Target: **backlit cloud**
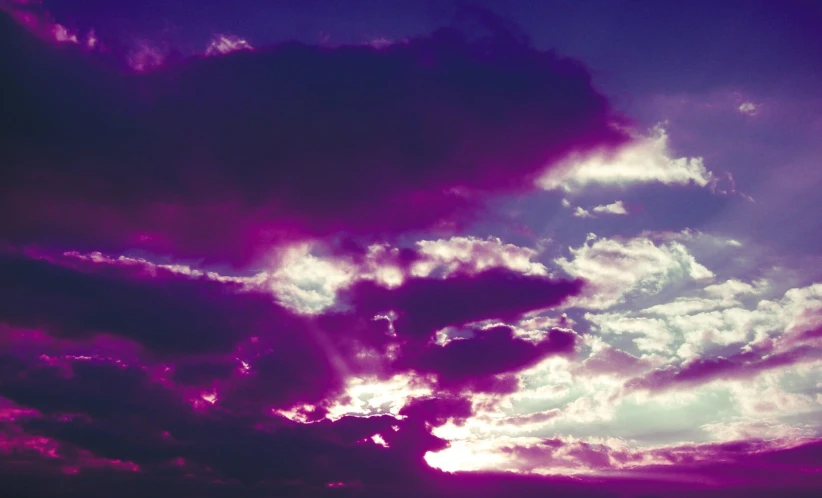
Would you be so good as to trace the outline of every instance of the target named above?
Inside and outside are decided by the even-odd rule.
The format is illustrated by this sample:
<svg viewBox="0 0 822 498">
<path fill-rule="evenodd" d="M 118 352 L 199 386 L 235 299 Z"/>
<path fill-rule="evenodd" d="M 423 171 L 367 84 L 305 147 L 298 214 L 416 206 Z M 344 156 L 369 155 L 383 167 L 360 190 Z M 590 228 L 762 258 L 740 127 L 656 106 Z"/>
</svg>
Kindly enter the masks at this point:
<svg viewBox="0 0 822 498">
<path fill-rule="evenodd" d="M 106 498 L 110 496 L 492 498 L 503 496 L 661 497 L 816 496 L 822 485 L 822 274 L 813 214 L 821 211 L 812 171 L 822 151 L 816 139 L 819 70 L 811 63 L 822 44 L 810 7 L 758 2 L 742 17 L 720 6 L 658 3 L 559 7 L 550 1 L 498 6 L 503 17 L 475 7 L 424 9 L 394 2 L 308 2 L 270 8 L 259 2 L 107 2 L 0 0 L 0 92 L 4 97 L 0 136 L 0 495 Z"/>
<path fill-rule="evenodd" d="M 634 136 L 632 141 L 613 153 L 588 152 L 573 155 L 538 179 L 538 185 L 545 190 L 554 190 L 561 189 L 569 193 L 576 193 L 590 185 L 625 187 L 635 184 L 660 183 L 667 185 L 694 185 L 700 187 L 709 187 L 715 184 L 717 177 L 706 168 L 702 157 L 675 157 L 669 146 L 669 138 L 663 125 L 656 125 L 647 136 L 641 135 Z"/>
</svg>

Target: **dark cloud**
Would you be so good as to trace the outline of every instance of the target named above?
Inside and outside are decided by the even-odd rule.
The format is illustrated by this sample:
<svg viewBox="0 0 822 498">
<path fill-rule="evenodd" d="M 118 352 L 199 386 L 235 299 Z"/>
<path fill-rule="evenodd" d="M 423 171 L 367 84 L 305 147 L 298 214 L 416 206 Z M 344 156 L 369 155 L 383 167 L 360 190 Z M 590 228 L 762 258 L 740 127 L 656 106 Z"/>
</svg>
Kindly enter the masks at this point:
<svg viewBox="0 0 822 498">
<path fill-rule="evenodd" d="M 626 387 L 633 389 L 645 389 L 653 391 L 659 391 L 673 388 L 697 385 L 720 379 L 743 379 L 753 377 L 764 371 L 776 368 L 784 367 L 809 361 L 820 358 L 822 353 L 818 348 L 810 346 L 800 346 L 774 352 L 767 350 L 763 351 L 759 350 L 740 352 L 728 357 L 706 358 L 698 358 L 678 366 L 670 366 L 652 371 L 644 377 L 632 379 L 626 383 Z"/>
<path fill-rule="evenodd" d="M 458 209 L 478 204 L 476 194 L 525 190 L 544 166 L 570 150 L 617 143 L 624 139 L 607 125 L 612 118 L 605 99 L 592 89 L 588 73 L 579 63 L 536 50 L 502 35 L 470 44 L 453 28 L 382 49 L 362 46 L 323 48 L 291 43 L 268 49 L 176 63 L 150 73 L 124 75 L 114 70 L 110 61 L 71 46 L 52 47 L 22 32 L 3 14 L 0 26 L 4 40 L 0 61 L 4 92 L 10 103 L 0 138 L 3 148 L 3 210 L 18 214 L 2 218 L 0 236 L 19 242 L 51 243 L 78 249 L 121 249 L 139 246 L 163 253 L 241 261 L 284 237 L 345 231 L 376 234 L 427 226 Z"/>
<path fill-rule="evenodd" d="M 0 322 L 27 328 L 40 328 L 56 336 L 74 338 L 107 333 L 131 339 L 158 353 L 198 353 L 231 351 L 239 341 L 251 335 L 276 329 L 292 319 L 286 311 L 275 304 L 271 296 L 253 292 L 243 292 L 239 284 L 211 281 L 206 278 L 176 274 L 162 268 L 150 268 L 140 265 L 106 265 L 61 258 L 52 261 L 10 253 L 0 253 Z"/>
<path fill-rule="evenodd" d="M 341 390 L 346 377 L 353 374 L 391 375 L 412 370 L 435 373 L 443 387 L 454 388 L 469 386 L 478 391 L 509 390 L 516 386 L 512 379 L 496 379 L 492 376 L 516 371 L 548 355 L 573 350 L 575 335 L 554 330 L 536 345 L 513 336 L 507 327 L 477 333 L 474 339 L 454 342 L 444 347 L 425 344 L 437 328 L 488 318 L 513 319 L 528 311 L 555 305 L 578 290 L 580 283 L 525 276 L 506 270 L 493 270 L 475 275 L 459 275 L 444 279 L 412 279 L 394 290 L 365 282 L 348 291 L 355 305 L 354 310 L 311 317 L 295 315 L 276 304 L 271 293 L 243 288 L 235 282 L 216 281 L 203 276 L 181 274 L 146 263 L 93 262 L 72 257 L 40 258 L 5 252 L 0 259 L 1 296 L 0 322 L 18 327 L 42 330 L 56 337 L 86 341 L 86 349 L 76 348 L 74 354 L 100 356 L 108 336 L 125 338 L 145 347 L 141 359 L 171 367 L 171 380 L 182 385 L 219 388 L 221 404 L 232 409 L 258 411 L 267 407 L 290 407 L 297 403 L 320 403 L 326 397 Z M 390 310 L 399 314 L 394 326 L 400 335 L 392 336 L 388 319 L 374 319 L 374 314 Z M 30 336 L 30 340 L 59 353 L 60 344 L 51 344 L 42 336 Z M 390 345 L 400 346 L 397 360 L 383 356 Z M 35 352 L 31 347 L 20 349 L 20 341 L 3 340 L 16 351 Z M 112 358 L 120 357 L 114 343 L 109 352 Z"/>
<path fill-rule="evenodd" d="M 109 361 L 71 361 L 69 366 L 53 364 L 46 360 L 26 360 L 7 355 L 3 360 L 3 367 L 0 371 L 0 395 L 21 405 L 36 409 L 45 415 L 74 414 L 84 414 L 94 418 L 114 421 L 125 419 L 134 414 L 140 414 L 147 421 L 167 419 L 176 413 L 185 413 L 189 411 L 186 404 L 177 393 L 164 388 L 158 383 L 149 382 L 147 374 L 139 367 L 125 366 Z"/>
<path fill-rule="evenodd" d="M 228 356 L 198 359 L 187 361 L 177 361 L 173 369 L 173 381 L 187 385 L 206 385 L 217 379 L 223 380 L 228 378 L 240 368 L 241 364 L 237 359 Z"/>
<path fill-rule="evenodd" d="M 394 323 L 397 333 L 404 338 L 426 340 L 437 330 L 447 326 L 456 326 L 487 319 L 513 320 L 530 311 L 557 306 L 569 297 L 578 294 L 582 287 L 582 281 L 555 280 L 549 277 L 524 275 L 504 268 L 496 268 L 476 274 L 457 274 L 444 279 L 410 278 L 397 288 L 388 289 L 369 281 L 360 282 L 344 294 L 344 299 L 349 299 L 357 309 L 373 314 L 393 310 L 398 316 Z"/>
<path fill-rule="evenodd" d="M 418 398 L 413 400 L 400 410 L 400 415 L 406 416 L 429 423 L 435 426 L 443 425 L 449 420 L 461 421 L 468 417 L 472 414 L 472 409 L 470 401 L 466 398 L 446 396 L 432 398 Z"/>
<path fill-rule="evenodd" d="M 402 365 L 407 365 L 420 372 L 433 373 L 437 376 L 441 387 L 452 389 L 471 387 L 475 390 L 489 390 L 504 389 L 505 384 L 494 383 L 489 377 L 521 370 L 552 354 L 567 353 L 574 351 L 577 336 L 572 332 L 555 329 L 548 332 L 541 341 L 534 343 L 514 336 L 512 328 L 505 326 L 499 326 L 488 329 L 473 331 L 473 338 L 453 340 L 442 346 L 431 344 L 415 348 L 410 348 L 398 362 Z"/>
<path fill-rule="evenodd" d="M 355 356 L 362 342 L 357 340 L 358 320 L 353 317 L 336 320 L 332 335 L 309 318 L 297 316 L 275 303 L 273 295 L 264 291 L 244 289 L 238 283 L 215 281 L 206 277 L 180 274 L 148 264 L 122 264 L 94 263 L 73 258 L 53 258 L 49 260 L 8 253 L 0 255 L 0 324 L 44 331 L 61 339 L 74 339 L 76 344 L 56 342 L 41 334 L 17 334 L 12 330 L 0 331 L 0 342 L 19 353 L 73 354 L 98 357 L 104 355 L 116 359 L 127 357 L 172 369 L 170 375 L 176 383 L 207 388 L 217 382 L 225 391 L 225 402 L 258 410 L 265 406 L 288 406 L 300 401 L 315 402 L 341 387 L 344 376 L 357 370 Z M 134 355 L 111 337 L 125 338 L 144 347 Z M 242 361 L 246 361 L 251 370 L 241 375 Z M 380 322 L 367 322 L 372 328 L 381 326 Z M 383 337 L 389 325 L 382 323 Z"/>
<path fill-rule="evenodd" d="M 211 410 L 199 410 L 185 401 L 171 388 L 151 379 L 139 368 L 121 366 L 107 362 L 77 360 L 71 362 L 69 371 L 44 364 L 40 361 L 19 362 L 16 371 L 5 370 L 0 379 L 0 395 L 17 403 L 38 410 L 43 417 L 30 417 L 21 423 L 30 434 L 44 436 L 67 444 L 58 451 L 68 457 L 74 447 L 88 451 L 99 457 L 132 462 L 149 469 L 171 465 L 176 459 L 182 459 L 202 471 L 209 468 L 223 478 L 238 479 L 244 482 L 296 480 L 314 484 L 362 479 L 367 461 L 376 466 L 379 459 L 403 458 L 420 459 L 430 443 L 440 447 L 445 443 L 431 435 L 427 444 L 419 433 L 422 423 L 417 416 L 399 420 L 389 415 L 366 418 L 344 418 L 334 422 L 326 420 L 312 424 L 300 424 L 272 415 L 246 419 L 216 407 Z M 382 432 L 386 440 L 408 446 L 406 453 L 398 454 L 365 439 Z M 403 434 L 407 427 L 414 433 L 414 437 Z M 411 449 L 411 440 L 421 445 Z"/>
</svg>

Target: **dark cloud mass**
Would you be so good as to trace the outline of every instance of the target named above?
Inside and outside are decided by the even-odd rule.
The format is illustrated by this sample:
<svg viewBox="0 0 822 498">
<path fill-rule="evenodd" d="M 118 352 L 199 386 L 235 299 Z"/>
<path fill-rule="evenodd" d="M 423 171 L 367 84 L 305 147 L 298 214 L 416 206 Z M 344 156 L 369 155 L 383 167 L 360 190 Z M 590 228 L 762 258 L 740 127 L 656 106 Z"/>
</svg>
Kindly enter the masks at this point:
<svg viewBox="0 0 822 498">
<path fill-rule="evenodd" d="M 488 319 L 513 320 L 528 312 L 556 306 L 568 298 L 579 293 L 583 285 L 582 281 L 558 280 L 541 276 L 529 276 L 500 267 L 476 274 L 460 273 L 443 280 L 423 278 L 410 278 L 402 286 L 390 290 L 367 281 L 355 286 L 347 293 L 355 308 L 373 314 L 394 310 L 398 316 L 394 325 L 398 333 L 403 337 L 426 340 L 439 329 L 448 326 L 455 326 Z"/>
<path fill-rule="evenodd" d="M 288 43 L 267 49 L 171 63 L 150 73 L 122 73 L 105 57 L 70 46 L 52 47 L 24 32 L 3 15 L 0 70 L 7 75 L 2 88 L 10 103 L 3 129 L 3 210 L 17 213 L 0 222 L 0 236 L 19 242 L 37 242 L 115 250 L 142 247 L 163 253 L 241 262 L 274 242 L 293 237 L 343 231 L 375 234 L 424 227 L 459 210 L 478 205 L 477 193 L 529 190 L 537 172 L 570 150 L 618 144 L 625 138 L 608 126 L 612 117 L 605 100 L 591 86 L 589 74 L 579 63 L 528 47 L 507 37 L 468 43 L 458 31 L 444 28 L 430 36 L 378 49 L 364 45 L 327 48 Z"/>
<path fill-rule="evenodd" d="M 176 274 L 161 268 L 149 272 L 147 268 L 96 264 L 64 258 L 54 261 L 7 253 L 0 255 L 0 278 L 4 283 L 0 290 L 0 315 L 5 323 L 19 327 L 41 329 L 60 337 L 79 338 L 95 334 L 108 333 L 133 340 L 158 353 L 200 353 L 229 352 L 242 339 L 259 332 L 282 326 L 289 316 L 286 311 L 272 303 L 271 297 L 256 293 L 243 293 L 237 284 L 229 284 Z"/>
<path fill-rule="evenodd" d="M 474 338 L 454 340 L 443 346 L 430 345 L 409 349 L 400 362 L 422 372 L 430 372 L 437 375 L 442 386 L 448 388 L 458 388 L 469 387 L 476 391 L 494 391 L 510 389 L 516 384 L 489 378 L 492 376 L 520 370 L 537 362 L 550 354 L 567 353 L 573 351 L 576 337 L 574 333 L 555 329 L 546 334 L 546 337 L 536 344 L 514 337 L 512 329 L 505 326 L 499 326 L 484 330 L 474 331 Z"/>
</svg>

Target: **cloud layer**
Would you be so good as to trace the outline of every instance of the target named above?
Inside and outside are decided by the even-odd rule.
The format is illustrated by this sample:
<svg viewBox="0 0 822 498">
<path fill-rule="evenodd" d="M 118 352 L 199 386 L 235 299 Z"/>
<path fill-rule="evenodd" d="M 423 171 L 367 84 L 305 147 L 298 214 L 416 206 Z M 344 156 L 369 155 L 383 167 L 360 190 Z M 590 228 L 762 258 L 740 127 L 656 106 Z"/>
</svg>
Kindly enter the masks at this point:
<svg viewBox="0 0 822 498">
<path fill-rule="evenodd" d="M 583 63 L 534 46 L 515 27 L 480 9 L 466 9 L 451 27 L 394 42 L 378 36 L 353 44 L 260 43 L 228 29 L 214 32 L 183 57 L 171 42 L 136 38 L 127 45 L 49 15 L 50 1 L 0 0 L 0 90 L 7 105 L 0 124 L 0 444 L 0 489 L 16 496 L 284 496 L 380 497 L 615 496 L 798 496 L 822 486 L 818 416 L 822 402 L 822 283 L 782 255 L 763 254 L 753 241 L 665 225 L 644 229 L 656 195 L 635 195 L 640 188 L 707 196 L 726 193 L 698 154 L 673 152 L 674 123 L 642 136 L 615 110 Z M 758 127 L 776 108 L 755 96 L 723 109 Z"/>
</svg>

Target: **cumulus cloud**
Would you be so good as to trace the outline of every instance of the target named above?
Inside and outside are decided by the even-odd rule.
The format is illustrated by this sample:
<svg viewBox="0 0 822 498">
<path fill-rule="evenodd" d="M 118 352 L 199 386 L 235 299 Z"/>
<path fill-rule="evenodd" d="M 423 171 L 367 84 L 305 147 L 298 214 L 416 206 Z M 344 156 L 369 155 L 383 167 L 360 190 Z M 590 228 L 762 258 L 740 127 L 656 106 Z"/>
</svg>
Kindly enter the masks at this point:
<svg viewBox="0 0 822 498">
<path fill-rule="evenodd" d="M 474 237 L 458 237 L 446 239 L 432 240 L 425 240 L 417 242 L 419 258 L 411 267 L 411 274 L 417 276 L 427 276 L 433 272 L 440 271 L 448 274 L 458 270 L 478 272 L 492 267 L 502 267 L 532 275 L 548 275 L 547 268 L 541 263 L 533 261 L 538 254 L 538 250 L 504 243 L 498 238 L 481 239 Z"/>
<path fill-rule="evenodd" d="M 269 270 L 258 274 L 254 280 L 256 284 L 268 286 L 284 306 L 302 313 L 319 313 L 336 305 L 339 292 L 361 280 L 369 280 L 386 287 L 398 287 L 408 278 L 445 278 L 457 274 L 476 274 L 492 269 L 505 269 L 526 275 L 549 276 L 546 266 L 535 260 L 539 253 L 535 249 L 504 243 L 498 238 L 456 237 L 417 241 L 410 247 L 393 247 L 389 244 L 372 244 L 366 247 L 342 246 L 330 251 L 321 244 L 301 243 L 280 249 Z"/>
<path fill-rule="evenodd" d="M 755 116 L 759 111 L 759 106 L 758 106 L 752 102 L 746 101 L 739 105 L 738 111 L 743 114 L 750 116 Z"/>
<path fill-rule="evenodd" d="M 675 157 L 669 146 L 667 133 L 662 125 L 656 125 L 647 136 L 635 135 L 632 141 L 613 153 L 588 152 L 574 155 L 546 173 L 538 179 L 537 184 L 545 190 L 563 190 L 569 193 L 576 193 L 590 185 L 621 187 L 629 186 L 633 184 L 658 183 L 669 185 L 694 185 L 700 187 L 712 187 L 716 182 L 716 176 L 706 168 L 701 157 Z"/>
<path fill-rule="evenodd" d="M 613 203 L 605 205 L 599 205 L 592 208 L 593 213 L 598 213 L 620 215 L 627 215 L 628 213 L 627 209 L 622 201 L 618 200 Z"/>
<path fill-rule="evenodd" d="M 589 210 L 583 208 L 579 206 L 576 207 L 572 215 L 579 218 L 595 218 L 597 214 L 622 215 L 627 215 L 628 211 L 624 205 L 623 201 L 615 201 L 614 203 L 603 205 L 599 205 L 595 206 Z M 564 207 L 570 207 L 570 204 L 564 199 L 564 203 L 569 204 Z"/>
<path fill-rule="evenodd" d="M 590 284 L 589 291 L 574 300 L 573 305 L 595 309 L 605 309 L 623 301 L 626 295 L 633 293 L 648 295 L 660 292 L 666 286 L 684 279 L 698 281 L 710 280 L 715 275 L 708 268 L 698 263 L 683 244 L 674 240 L 667 242 L 657 242 L 647 235 L 630 238 L 600 238 L 590 233 L 585 243 L 577 248 L 569 248 L 571 258 L 560 257 L 554 261 L 570 275 L 584 279 Z"/>
</svg>

